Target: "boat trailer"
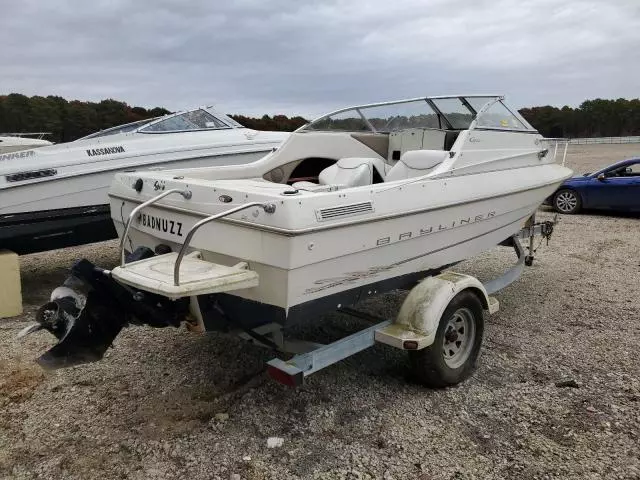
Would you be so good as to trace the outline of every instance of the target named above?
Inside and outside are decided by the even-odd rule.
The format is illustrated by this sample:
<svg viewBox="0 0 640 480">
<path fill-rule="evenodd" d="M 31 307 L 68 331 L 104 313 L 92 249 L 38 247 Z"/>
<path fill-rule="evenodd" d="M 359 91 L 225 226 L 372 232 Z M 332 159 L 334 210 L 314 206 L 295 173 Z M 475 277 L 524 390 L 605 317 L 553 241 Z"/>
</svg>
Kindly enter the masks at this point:
<svg viewBox="0 0 640 480">
<path fill-rule="evenodd" d="M 456 384 L 473 373 L 480 348 L 484 324 L 482 310 L 491 314 L 499 310 L 499 302 L 491 295 L 518 279 L 526 266 L 532 264 L 535 252 L 535 238 L 550 239 L 556 220 L 537 223 L 533 214 L 518 233 L 500 244 L 513 247 L 517 257 L 516 263 L 499 278 L 483 283 L 474 277 L 447 271 L 425 278 L 410 290 L 395 320 L 384 319 L 341 305 L 337 311 L 372 322 L 371 326 L 327 345 L 286 338 L 281 324 L 271 323 L 252 329 L 229 323 L 227 330 L 255 344 L 294 355 L 287 360 L 276 358 L 267 363 L 267 373 L 279 383 L 294 386 L 302 384 L 309 375 L 372 346 L 378 342 L 408 351 L 415 374 L 427 385 L 438 387 Z M 196 252 L 183 255 L 195 231 L 203 224 L 241 210 L 237 207 L 200 221 L 189 231 L 180 252 L 158 255 L 148 247 L 140 247 L 125 256 L 124 244 L 130 221 L 126 225 L 121 244 L 122 268 L 111 271 L 103 269 L 84 259 L 77 262 L 63 285 L 53 290 L 50 300 L 37 311 L 35 324 L 22 330 L 17 336 L 22 337 L 42 329 L 49 331 L 59 342 L 36 360 L 44 369 L 56 369 L 100 360 L 122 329 L 129 325 L 146 325 L 159 328 L 185 324 L 196 331 L 202 323 L 192 312 L 191 305 L 202 292 L 185 297 L 179 277 L 180 262 L 203 262 Z M 175 264 L 175 282 L 164 290 L 154 290 L 149 284 L 143 289 L 132 287 L 136 282 L 127 276 L 136 274 L 124 267 L 135 262 L 152 264 L 163 258 Z M 210 264 L 223 269 L 222 274 L 235 280 L 236 289 L 254 285 L 257 280 L 243 263 L 232 267 Z M 131 211 L 130 220 L 151 201 Z M 257 206 L 267 210 L 274 206 L 251 203 L 242 207 Z M 520 240 L 528 240 L 527 252 Z"/>
</svg>

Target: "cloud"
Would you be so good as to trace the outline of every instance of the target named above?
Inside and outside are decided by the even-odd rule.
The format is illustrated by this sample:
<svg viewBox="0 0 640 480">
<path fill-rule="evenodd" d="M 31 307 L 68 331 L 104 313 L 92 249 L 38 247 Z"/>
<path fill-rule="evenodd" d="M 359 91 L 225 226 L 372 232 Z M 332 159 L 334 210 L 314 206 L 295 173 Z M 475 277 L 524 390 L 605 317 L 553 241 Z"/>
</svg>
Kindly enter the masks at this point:
<svg viewBox="0 0 640 480">
<path fill-rule="evenodd" d="M 118 0 L 41 2 L 28 0 L 4 5 L 0 26 L 0 93 L 57 94 L 69 98 L 96 100 L 110 97 L 145 106 L 166 106 L 174 110 L 213 102 L 226 111 L 249 114 L 278 113 L 313 115 L 351 104 L 432 94 L 489 92 L 506 94 L 516 106 L 547 104 L 578 104 L 586 98 L 636 97 L 640 67 L 640 7 L 635 0 L 603 2 L 584 0 L 549 1 L 483 0 L 468 3 L 462 0 L 375 0 L 296 2 L 280 0 L 247 0 L 227 2 L 161 0 L 129 2 Z"/>
</svg>

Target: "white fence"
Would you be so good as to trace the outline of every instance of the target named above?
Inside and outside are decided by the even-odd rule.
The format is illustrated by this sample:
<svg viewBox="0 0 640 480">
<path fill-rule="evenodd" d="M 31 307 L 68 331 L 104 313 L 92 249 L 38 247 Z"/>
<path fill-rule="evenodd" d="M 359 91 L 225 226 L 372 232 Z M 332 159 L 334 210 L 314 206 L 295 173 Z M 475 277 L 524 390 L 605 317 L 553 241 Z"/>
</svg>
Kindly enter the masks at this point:
<svg viewBox="0 0 640 480">
<path fill-rule="evenodd" d="M 626 137 L 606 137 L 584 138 L 574 138 L 569 140 L 569 144 L 619 144 L 636 143 L 640 143 L 640 136 L 630 136 Z"/>
</svg>

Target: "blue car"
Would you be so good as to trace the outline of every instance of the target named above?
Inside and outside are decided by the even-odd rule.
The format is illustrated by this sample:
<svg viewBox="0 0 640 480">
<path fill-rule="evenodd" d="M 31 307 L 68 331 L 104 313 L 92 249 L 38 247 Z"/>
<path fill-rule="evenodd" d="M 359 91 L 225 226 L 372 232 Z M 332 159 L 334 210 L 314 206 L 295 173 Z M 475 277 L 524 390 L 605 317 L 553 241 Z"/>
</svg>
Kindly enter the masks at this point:
<svg viewBox="0 0 640 480">
<path fill-rule="evenodd" d="M 640 157 L 617 162 L 594 173 L 589 173 L 566 180 L 555 193 L 546 199 L 545 203 L 551 205 L 557 212 L 565 214 L 573 214 L 583 209 L 603 209 L 630 212 L 640 212 Z"/>
</svg>

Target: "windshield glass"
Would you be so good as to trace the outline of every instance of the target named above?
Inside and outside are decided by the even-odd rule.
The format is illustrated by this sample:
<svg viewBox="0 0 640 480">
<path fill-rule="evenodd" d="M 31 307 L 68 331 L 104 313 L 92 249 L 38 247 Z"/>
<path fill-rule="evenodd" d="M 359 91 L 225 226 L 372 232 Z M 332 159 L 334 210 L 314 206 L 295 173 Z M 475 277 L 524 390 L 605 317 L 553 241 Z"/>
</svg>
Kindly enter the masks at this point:
<svg viewBox="0 0 640 480">
<path fill-rule="evenodd" d="M 440 128 L 439 120 L 437 115 L 431 107 L 424 101 L 405 103 L 372 107 L 363 109 L 363 113 L 376 130 L 382 132 L 389 132 L 409 128 Z"/>
<path fill-rule="evenodd" d="M 465 97 L 465 99 L 477 113 L 488 103 L 497 99 L 494 97 Z"/>
<path fill-rule="evenodd" d="M 231 128 L 231 127 L 208 112 L 202 109 L 198 109 L 173 116 L 143 128 L 141 132 L 150 133 L 170 132 L 196 130 L 217 129 Z"/>
<path fill-rule="evenodd" d="M 438 116 L 425 100 L 412 101 L 355 108 L 320 118 L 308 125 L 305 129 L 312 130 L 373 131 L 388 133 L 392 131 L 415 127 L 430 128 L 441 128 Z"/>
<path fill-rule="evenodd" d="M 348 131 L 363 131 L 372 130 L 360 114 L 357 109 L 353 110 L 349 110 L 321 118 L 313 122 L 305 128 L 311 130 L 335 131 L 333 130 Z"/>
<path fill-rule="evenodd" d="M 464 104 L 460 98 L 444 98 L 440 99 L 434 99 L 432 100 L 438 110 L 443 114 L 454 129 L 466 129 L 469 127 L 475 116 L 473 112 Z"/>
<path fill-rule="evenodd" d="M 157 119 L 157 118 L 147 119 L 123 125 L 114 127 L 91 134 L 82 138 L 83 139 L 95 138 L 124 133 L 130 132 L 136 130 L 142 126 L 151 122 Z"/>
<path fill-rule="evenodd" d="M 469 96 L 463 97 L 453 96 L 451 97 L 428 97 L 352 107 L 322 116 L 303 128 L 303 130 L 326 131 L 348 131 L 352 132 L 365 131 L 384 133 L 410 128 L 423 128 L 465 130 L 469 128 L 477 117 L 476 127 L 494 128 L 514 130 L 535 130 L 519 114 L 513 112 L 496 96 Z M 487 104 L 491 105 L 478 116 L 478 112 Z"/>
<path fill-rule="evenodd" d="M 528 128 L 501 102 L 495 102 L 484 112 L 478 115 L 477 125 L 478 127 L 501 128 L 524 130 Z M 477 98 L 475 99 L 468 99 L 472 106 L 478 110 L 491 99 L 482 98 L 482 99 Z M 477 108 L 476 105 L 472 100 L 477 101 Z"/>
</svg>

